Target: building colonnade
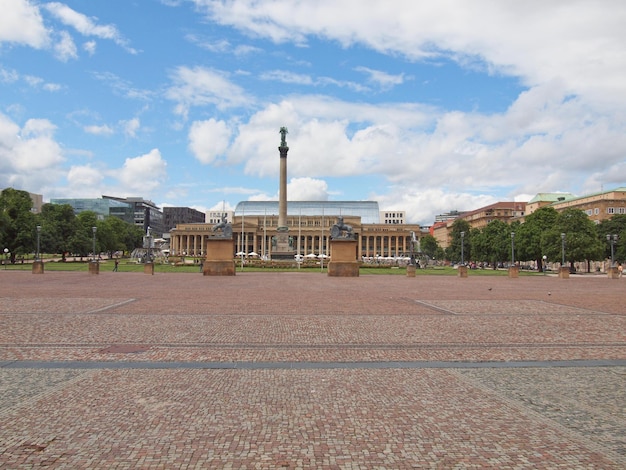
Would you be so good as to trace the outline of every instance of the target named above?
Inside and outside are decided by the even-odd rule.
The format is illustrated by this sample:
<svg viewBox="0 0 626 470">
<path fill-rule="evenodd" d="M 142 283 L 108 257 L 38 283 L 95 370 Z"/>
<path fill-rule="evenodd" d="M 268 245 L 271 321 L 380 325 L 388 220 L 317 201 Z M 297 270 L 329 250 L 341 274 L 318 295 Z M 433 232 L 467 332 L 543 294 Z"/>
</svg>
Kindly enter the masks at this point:
<svg viewBox="0 0 626 470">
<path fill-rule="evenodd" d="M 373 224 L 361 225 L 358 217 L 344 217 L 346 223 L 352 226 L 358 243 L 357 253 L 366 258 L 408 256 L 411 249 L 412 232 L 419 236 L 419 225 L 397 225 Z M 328 217 L 306 217 L 313 220 L 300 220 L 305 218 L 292 217 L 288 218 L 289 234 L 294 252 L 304 256 L 312 254 L 319 255 L 324 254 L 330 256 L 330 230 L 336 219 Z M 273 219 L 252 217 L 244 219 L 242 224 L 240 218 L 236 217 L 233 225 L 234 253 L 245 254 L 255 253 L 260 256 L 272 257 L 272 238 L 278 231 Z M 200 257 L 205 256 L 206 244 L 209 237 L 215 236 L 211 224 L 179 224 L 170 234 L 170 255 Z"/>
</svg>

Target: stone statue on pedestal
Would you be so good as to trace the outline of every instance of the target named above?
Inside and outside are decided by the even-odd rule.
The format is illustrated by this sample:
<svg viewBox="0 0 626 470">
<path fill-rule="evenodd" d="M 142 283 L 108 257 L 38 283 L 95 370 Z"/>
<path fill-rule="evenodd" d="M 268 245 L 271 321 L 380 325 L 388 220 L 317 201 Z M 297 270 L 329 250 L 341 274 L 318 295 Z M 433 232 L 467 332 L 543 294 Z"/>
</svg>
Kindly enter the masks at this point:
<svg viewBox="0 0 626 470">
<path fill-rule="evenodd" d="M 212 231 L 215 232 L 219 232 L 214 236 L 224 238 L 232 238 L 232 225 L 227 221 L 226 216 L 222 216 L 221 220 L 218 224 L 214 225 Z"/>
<path fill-rule="evenodd" d="M 331 227 L 331 239 L 335 240 L 336 239 L 342 239 L 351 240 L 355 239 L 352 226 L 344 223 L 343 217 L 339 216 L 336 223 Z"/>
</svg>

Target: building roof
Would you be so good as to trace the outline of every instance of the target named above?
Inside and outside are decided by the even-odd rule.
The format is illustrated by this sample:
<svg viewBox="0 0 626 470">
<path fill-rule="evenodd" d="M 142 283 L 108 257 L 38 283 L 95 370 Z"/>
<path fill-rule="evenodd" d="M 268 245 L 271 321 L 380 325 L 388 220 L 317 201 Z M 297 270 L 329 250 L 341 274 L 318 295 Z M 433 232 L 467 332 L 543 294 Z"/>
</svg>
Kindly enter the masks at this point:
<svg viewBox="0 0 626 470">
<path fill-rule="evenodd" d="M 558 202 L 562 199 L 559 198 L 571 199 L 575 197 L 572 193 L 539 193 L 529 201 L 529 204 L 540 202 Z"/>
<path fill-rule="evenodd" d="M 379 206 L 377 201 L 287 201 L 287 215 L 294 216 L 302 215 L 305 216 L 356 216 L 361 217 L 361 222 L 365 224 L 376 224 L 380 222 L 380 215 Z M 252 215 L 256 216 L 271 215 L 277 215 L 279 208 L 279 202 L 277 201 L 242 201 L 237 204 L 234 212 L 236 216 L 241 216 Z"/>
</svg>

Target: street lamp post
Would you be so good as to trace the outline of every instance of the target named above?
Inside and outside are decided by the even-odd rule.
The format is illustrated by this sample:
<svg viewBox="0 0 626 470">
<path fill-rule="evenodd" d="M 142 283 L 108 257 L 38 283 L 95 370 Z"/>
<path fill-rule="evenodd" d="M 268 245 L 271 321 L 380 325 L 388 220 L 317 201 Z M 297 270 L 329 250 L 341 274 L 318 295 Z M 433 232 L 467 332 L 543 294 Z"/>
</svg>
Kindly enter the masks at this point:
<svg viewBox="0 0 626 470">
<path fill-rule="evenodd" d="M 461 238 L 461 265 L 463 266 L 465 265 L 464 260 L 464 242 L 465 232 L 463 231 L 460 232 Z"/>
<path fill-rule="evenodd" d="M 543 264 L 542 268 L 544 275 L 546 275 L 547 265 L 547 255 L 543 255 L 542 260 L 543 258 Z"/>
<path fill-rule="evenodd" d="M 616 242 L 617 242 L 618 237 L 617 233 L 612 235 L 608 234 L 606 236 L 608 242 L 609 242 L 611 249 L 611 268 L 615 267 L 614 266 L 614 247 Z"/>
<path fill-rule="evenodd" d="M 511 232 L 511 265 L 514 266 L 515 262 L 515 254 L 514 249 L 515 251 L 515 245 L 514 241 L 515 237 L 515 232 Z"/>
<path fill-rule="evenodd" d="M 561 266 L 563 267 L 565 264 L 565 245 L 566 235 L 565 233 L 561 233 L 562 247 L 562 261 Z"/>
<path fill-rule="evenodd" d="M 4 248 L 5 261 L 4 259 L 5 271 L 7 268 L 8 260 L 9 250 L 8 248 Z"/>
<path fill-rule="evenodd" d="M 92 227 L 93 237 L 93 261 L 96 262 L 96 237 L 97 227 L 95 226 Z"/>
<path fill-rule="evenodd" d="M 37 236 L 37 248 L 36 252 L 35 261 L 39 261 L 40 253 L 40 240 L 41 226 L 39 225 L 36 226 Z"/>
</svg>

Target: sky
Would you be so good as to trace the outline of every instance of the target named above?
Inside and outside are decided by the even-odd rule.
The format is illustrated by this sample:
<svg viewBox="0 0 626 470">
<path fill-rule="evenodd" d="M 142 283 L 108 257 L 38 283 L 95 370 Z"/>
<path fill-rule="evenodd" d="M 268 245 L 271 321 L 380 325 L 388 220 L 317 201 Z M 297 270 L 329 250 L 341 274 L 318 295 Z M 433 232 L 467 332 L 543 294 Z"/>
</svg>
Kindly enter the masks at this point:
<svg viewBox="0 0 626 470">
<path fill-rule="evenodd" d="M 474 209 L 499 201 L 527 201 L 540 192 L 567 192 L 580 195 L 626 186 L 626 2 L 619 0 L 419 0 L 74 0 L 70 1 L 0 0 L 0 188 L 13 187 L 52 198 L 143 197 L 163 206 L 188 206 L 199 210 L 232 209 L 242 200 L 274 200 L 278 199 L 280 127 L 288 127 L 288 200 L 377 200 L 382 210 L 405 210 L 407 223 L 432 224 L 436 214 Z"/>
</svg>

